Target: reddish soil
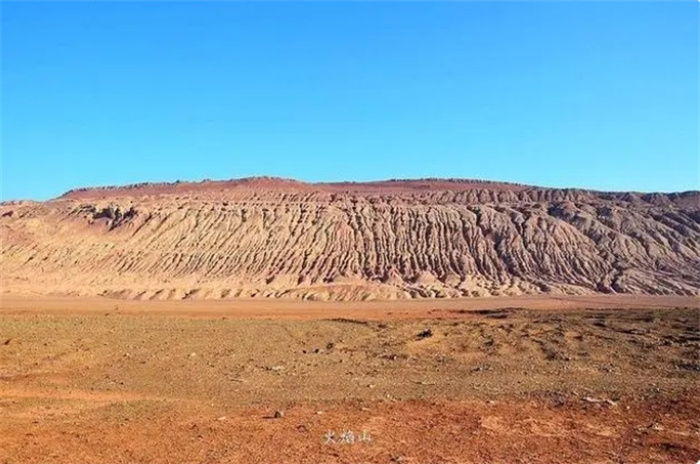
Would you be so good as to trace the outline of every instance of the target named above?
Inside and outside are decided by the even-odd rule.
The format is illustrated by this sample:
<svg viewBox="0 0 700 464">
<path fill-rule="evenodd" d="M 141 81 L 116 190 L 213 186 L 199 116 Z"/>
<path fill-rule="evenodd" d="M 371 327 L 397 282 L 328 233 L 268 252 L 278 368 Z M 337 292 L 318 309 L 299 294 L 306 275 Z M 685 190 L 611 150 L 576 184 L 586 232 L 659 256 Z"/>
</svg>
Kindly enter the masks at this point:
<svg viewBox="0 0 700 464">
<path fill-rule="evenodd" d="M 531 297 L 375 303 L 313 303 L 269 301 L 153 302 L 67 298 L 3 298 L 0 314 L 0 462 L 107 462 L 373 462 L 382 463 L 561 462 L 694 463 L 700 459 L 700 365 L 698 358 L 700 324 L 697 299 L 678 297 Z M 335 442 L 325 443 L 331 431 Z"/>
</svg>

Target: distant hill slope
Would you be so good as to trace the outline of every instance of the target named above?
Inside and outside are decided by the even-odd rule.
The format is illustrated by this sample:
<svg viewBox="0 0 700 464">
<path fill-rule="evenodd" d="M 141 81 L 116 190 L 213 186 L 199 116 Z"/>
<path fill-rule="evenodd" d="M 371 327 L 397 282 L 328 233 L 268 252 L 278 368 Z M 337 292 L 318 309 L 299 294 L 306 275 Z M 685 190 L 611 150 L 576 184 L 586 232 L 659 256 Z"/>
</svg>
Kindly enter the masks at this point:
<svg viewBox="0 0 700 464">
<path fill-rule="evenodd" d="M 73 190 L 50 202 L 13 202 L 0 205 L 2 291 L 91 295 L 147 299 L 270 297 L 343 300 L 560 293 L 581 294 L 603 292 L 700 295 L 700 191 L 664 194 L 595 192 L 577 189 L 551 189 L 504 183 L 449 179 L 399 180 L 363 183 L 309 184 L 286 179 L 253 178 L 230 181 L 212 181 Z"/>
</svg>

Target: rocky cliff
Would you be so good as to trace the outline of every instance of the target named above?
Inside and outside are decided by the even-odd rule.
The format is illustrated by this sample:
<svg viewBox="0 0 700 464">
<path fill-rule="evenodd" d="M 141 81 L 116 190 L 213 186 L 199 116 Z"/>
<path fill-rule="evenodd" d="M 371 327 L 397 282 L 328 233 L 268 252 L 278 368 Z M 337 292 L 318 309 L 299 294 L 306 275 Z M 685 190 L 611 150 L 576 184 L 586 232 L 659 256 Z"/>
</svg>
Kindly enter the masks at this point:
<svg viewBox="0 0 700 464">
<path fill-rule="evenodd" d="M 575 189 L 548 189 L 521 185 L 467 180 L 433 179 L 363 183 L 310 184 L 281 179 L 255 178 L 232 181 L 135 185 L 124 187 L 73 190 L 50 202 L 13 202 L 0 205 L 2 291 L 92 295 L 146 299 L 269 297 L 358 300 L 362 299 L 451 297 L 545 293 L 634 293 L 698 295 L 700 291 L 700 191 L 660 194 L 598 192 Z"/>
</svg>

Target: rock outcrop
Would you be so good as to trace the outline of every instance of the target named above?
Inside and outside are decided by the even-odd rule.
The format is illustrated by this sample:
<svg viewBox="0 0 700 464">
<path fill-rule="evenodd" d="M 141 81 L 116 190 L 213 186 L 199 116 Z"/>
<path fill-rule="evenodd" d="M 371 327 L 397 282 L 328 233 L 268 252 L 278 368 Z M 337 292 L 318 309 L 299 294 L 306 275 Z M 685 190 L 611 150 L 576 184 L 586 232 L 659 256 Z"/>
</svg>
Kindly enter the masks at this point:
<svg viewBox="0 0 700 464">
<path fill-rule="evenodd" d="M 255 178 L 235 181 L 136 185 L 125 187 L 74 190 L 48 202 L 13 202 L 0 205 L 2 291 L 90 295 L 146 299 L 266 297 L 345 300 L 481 296 L 541 293 L 627 293 L 699 295 L 700 291 L 700 192 L 661 194 L 595 192 L 576 189 L 548 189 L 521 185 L 478 181 L 434 179 L 364 183 L 308 184 L 285 179 Z"/>
</svg>

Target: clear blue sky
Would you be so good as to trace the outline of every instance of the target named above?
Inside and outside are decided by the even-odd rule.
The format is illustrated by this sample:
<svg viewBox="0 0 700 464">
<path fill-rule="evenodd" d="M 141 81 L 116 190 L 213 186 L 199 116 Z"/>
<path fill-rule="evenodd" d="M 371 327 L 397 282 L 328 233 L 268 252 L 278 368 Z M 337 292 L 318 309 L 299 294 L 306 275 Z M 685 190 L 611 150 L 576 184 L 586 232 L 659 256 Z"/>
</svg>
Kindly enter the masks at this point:
<svg viewBox="0 0 700 464">
<path fill-rule="evenodd" d="M 1 198 L 47 199 L 74 187 L 156 181 L 223 179 L 264 174 L 316 181 L 430 177 L 461 177 L 612 190 L 673 191 L 699 188 L 699 2 L 684 2 L 310 2 L 21 2 L 1 4 Z"/>
</svg>

